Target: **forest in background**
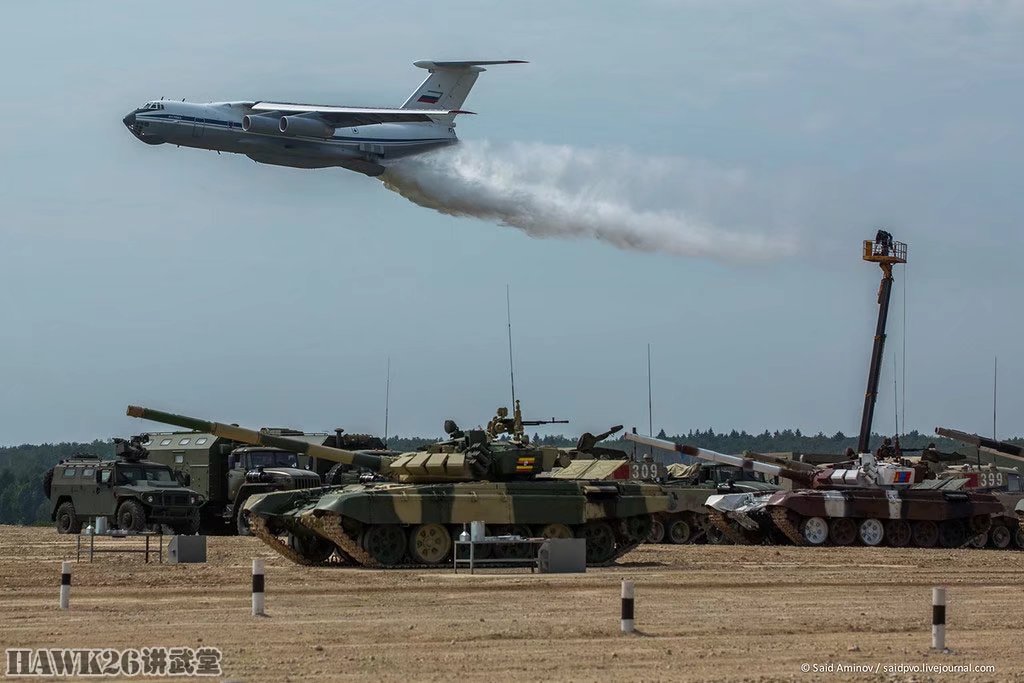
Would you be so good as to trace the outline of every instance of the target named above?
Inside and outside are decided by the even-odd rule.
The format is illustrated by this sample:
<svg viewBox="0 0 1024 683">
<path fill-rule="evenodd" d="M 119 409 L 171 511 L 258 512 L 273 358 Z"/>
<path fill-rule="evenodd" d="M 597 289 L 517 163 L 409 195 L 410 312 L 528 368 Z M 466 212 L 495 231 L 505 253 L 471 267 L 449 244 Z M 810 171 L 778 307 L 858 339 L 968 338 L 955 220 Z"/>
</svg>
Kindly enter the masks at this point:
<svg viewBox="0 0 1024 683">
<path fill-rule="evenodd" d="M 42 479 L 45 471 L 60 461 L 78 453 L 88 453 L 109 457 L 114 454 L 112 441 L 97 440 L 90 443 L 65 443 L 0 447 L 0 524 L 49 524 L 51 509 L 42 489 Z M 692 430 L 685 434 L 667 435 L 663 429 L 657 436 L 678 443 L 684 443 L 725 453 L 759 452 L 842 453 L 848 448 L 856 448 L 857 438 L 839 432 L 830 436 L 821 433 L 809 435 L 797 430 L 766 431 L 759 434 L 750 434 L 744 431 L 716 432 L 710 428 L 705 431 Z M 903 450 L 917 450 L 933 442 L 941 451 L 955 451 L 961 444 L 914 431 L 900 437 Z M 400 451 L 411 451 L 434 441 L 418 437 L 391 437 L 388 441 L 388 448 Z M 534 434 L 530 439 L 535 444 L 569 448 L 576 444 L 576 437 Z M 634 443 L 625 441 L 621 434 L 602 443 L 607 446 L 619 449 L 630 455 L 634 452 Z M 656 460 L 674 463 L 672 454 L 655 451 Z M 882 436 L 876 434 L 872 440 L 872 450 L 881 442 Z M 646 448 L 637 446 L 636 454 L 648 453 Z M 1020 439 L 1009 439 L 1017 444 L 1024 441 Z"/>
</svg>

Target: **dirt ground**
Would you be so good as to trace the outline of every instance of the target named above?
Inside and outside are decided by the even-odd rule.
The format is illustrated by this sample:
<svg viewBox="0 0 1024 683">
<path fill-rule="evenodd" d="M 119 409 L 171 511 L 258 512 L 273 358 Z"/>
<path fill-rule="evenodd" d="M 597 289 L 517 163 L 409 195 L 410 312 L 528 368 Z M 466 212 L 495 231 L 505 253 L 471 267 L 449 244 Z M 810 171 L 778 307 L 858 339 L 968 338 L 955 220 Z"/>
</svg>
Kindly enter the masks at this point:
<svg viewBox="0 0 1024 683">
<path fill-rule="evenodd" d="M 253 538 L 210 537 L 207 565 L 145 565 L 140 556 L 110 554 L 74 564 L 70 611 L 58 609 L 60 560 L 74 558 L 74 539 L 43 528 L 0 527 L 0 641 L 4 648 L 210 646 L 222 650 L 223 679 L 249 681 L 377 679 L 392 680 L 789 680 L 876 678 L 895 680 L 1024 680 L 1024 552 L 711 546 L 645 546 L 626 556 L 618 567 L 591 570 L 583 575 L 532 575 L 526 570 L 455 575 L 450 569 L 387 571 L 301 567 L 290 564 Z M 948 654 L 930 653 L 931 587 L 948 585 Z M 251 559 L 266 557 L 267 618 L 250 616 Z M 620 580 L 635 580 L 637 635 L 619 633 Z M 891 665 L 995 666 L 994 673 L 884 673 Z M 854 664 L 879 667 L 880 675 L 826 671 Z M 802 674 L 801 665 L 818 668 Z"/>
</svg>

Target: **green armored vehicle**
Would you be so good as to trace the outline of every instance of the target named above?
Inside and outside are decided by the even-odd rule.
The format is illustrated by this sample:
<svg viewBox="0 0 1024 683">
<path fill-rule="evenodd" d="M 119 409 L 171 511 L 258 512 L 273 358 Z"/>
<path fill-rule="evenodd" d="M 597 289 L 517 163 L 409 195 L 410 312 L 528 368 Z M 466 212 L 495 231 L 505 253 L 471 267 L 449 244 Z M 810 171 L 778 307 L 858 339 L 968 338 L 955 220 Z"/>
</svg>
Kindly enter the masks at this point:
<svg viewBox="0 0 1024 683">
<path fill-rule="evenodd" d="M 206 432 L 151 433 L 146 444 L 150 461 L 166 465 L 188 478 L 191 486 L 202 493 L 207 501 L 203 508 L 201 525 L 204 532 L 250 534 L 246 518 L 237 514 L 251 494 L 321 486 L 321 476 L 306 468 L 296 452 L 282 449 L 250 446 Z M 293 430 L 276 429 L 267 431 L 289 434 L 293 438 L 316 444 L 335 437 L 322 434 L 309 435 Z"/>
<path fill-rule="evenodd" d="M 194 534 L 199 530 L 200 510 L 204 500 L 200 494 L 187 487 L 187 479 L 178 475 L 168 466 L 147 461 L 143 435 L 129 440 L 115 439 L 116 460 L 104 460 L 94 455 L 78 455 L 66 460 L 47 471 L 43 483 L 44 492 L 52 503 L 51 516 L 59 533 L 79 533 L 84 523 L 93 518 L 106 517 L 114 528 L 138 532 L 157 525 L 167 525 L 177 534 Z"/>
<path fill-rule="evenodd" d="M 539 479 L 538 475 L 568 464 L 574 453 L 555 448 L 530 445 L 517 403 L 513 419 L 501 411 L 485 430 L 462 430 L 450 419 L 445 424 L 447 439 L 419 451 L 396 456 L 310 444 L 287 437 L 131 406 L 127 415 L 203 431 L 246 443 L 286 449 L 372 471 L 373 477 L 359 484 L 251 496 L 245 506 L 253 532 L 279 553 L 300 564 L 321 564 L 334 557 L 342 563 L 373 567 L 442 564 L 450 558 L 453 536 L 473 521 L 484 521 L 490 534 L 586 538 L 588 564 L 609 564 L 642 542 L 649 534 L 654 514 L 668 509 L 668 497 L 658 485 L 625 480 Z"/>
</svg>

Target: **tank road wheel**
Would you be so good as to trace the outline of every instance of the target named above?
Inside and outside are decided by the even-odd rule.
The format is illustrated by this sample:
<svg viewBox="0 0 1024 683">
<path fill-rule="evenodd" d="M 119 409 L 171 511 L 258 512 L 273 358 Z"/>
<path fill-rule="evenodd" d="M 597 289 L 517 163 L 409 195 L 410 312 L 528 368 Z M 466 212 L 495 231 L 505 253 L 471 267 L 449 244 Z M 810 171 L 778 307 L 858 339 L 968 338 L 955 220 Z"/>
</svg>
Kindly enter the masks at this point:
<svg viewBox="0 0 1024 683">
<path fill-rule="evenodd" d="M 379 563 L 385 565 L 398 564 L 406 552 L 406 537 L 402 528 L 397 525 L 385 524 L 383 525 L 371 525 L 364 533 L 361 542 L 363 548 Z"/>
<path fill-rule="evenodd" d="M 652 518 L 650 515 L 636 515 L 624 518 L 619 521 L 619 528 L 620 534 L 631 542 L 643 542 L 650 533 Z"/>
<path fill-rule="evenodd" d="M 123 530 L 138 532 L 143 531 L 146 525 L 146 517 L 144 508 L 138 501 L 132 500 L 126 500 L 118 507 L 116 516 L 118 527 Z"/>
<path fill-rule="evenodd" d="M 938 526 L 935 522 L 928 520 L 921 520 L 913 523 L 912 528 L 912 536 L 914 544 L 919 547 L 934 547 L 939 539 L 939 531 Z"/>
<path fill-rule="evenodd" d="M 669 541 L 673 544 L 684 544 L 689 543 L 693 536 L 690 524 L 684 519 L 676 519 L 671 521 L 667 530 L 667 534 Z M 721 531 L 716 528 L 720 536 L 722 536 Z"/>
<path fill-rule="evenodd" d="M 938 526 L 939 540 L 943 548 L 957 548 L 962 546 L 967 540 L 965 525 L 961 520 L 955 519 L 942 521 Z"/>
<path fill-rule="evenodd" d="M 561 523 L 550 523 L 540 528 L 536 535 L 543 538 L 565 539 L 573 537 L 572 530 L 568 525 Z"/>
<path fill-rule="evenodd" d="M 859 526 L 858 535 L 862 543 L 866 546 L 876 546 L 880 545 L 884 537 L 884 529 L 883 524 L 877 519 L 869 518 L 862 521 Z"/>
<path fill-rule="evenodd" d="M 666 537 L 666 531 L 664 523 L 659 519 L 654 519 L 652 523 L 651 531 L 646 540 L 647 543 L 654 544 L 660 544 L 664 542 Z"/>
<path fill-rule="evenodd" d="M 586 560 L 588 564 L 598 564 L 606 562 L 614 557 L 615 549 L 615 537 L 612 527 L 605 521 L 594 521 L 583 525 L 579 531 L 578 536 L 586 540 Z"/>
<path fill-rule="evenodd" d="M 1024 527 L 1018 526 L 1015 530 L 1013 535 L 1014 543 L 1018 549 L 1024 549 Z"/>
<path fill-rule="evenodd" d="M 829 526 L 825 519 L 818 517 L 812 517 L 804 520 L 800 526 L 800 532 L 804 539 L 809 545 L 816 546 L 824 545 L 829 536 Z"/>
<path fill-rule="evenodd" d="M 912 537 L 912 530 L 910 525 L 907 521 L 900 519 L 890 519 L 885 524 L 885 537 L 890 547 L 906 547 L 911 543 Z"/>
<path fill-rule="evenodd" d="M 989 535 L 987 532 L 985 533 L 978 534 L 971 538 L 971 540 L 967 543 L 972 547 L 978 549 L 984 548 L 989 542 Z"/>
<path fill-rule="evenodd" d="M 730 540 L 727 538 L 722 530 L 713 524 L 710 524 L 706 531 L 706 539 L 709 544 L 718 545 L 726 545 L 730 544 Z"/>
<path fill-rule="evenodd" d="M 841 517 L 831 519 L 829 526 L 829 537 L 833 544 L 840 546 L 847 546 L 853 544 L 857 537 L 857 525 L 855 521 L 849 518 Z"/>
<path fill-rule="evenodd" d="M 81 532 L 82 524 L 78 519 L 73 505 L 70 501 L 66 501 L 58 507 L 55 517 L 55 523 L 58 534 L 76 534 Z"/>
<path fill-rule="evenodd" d="M 315 564 L 325 563 L 335 551 L 334 544 L 320 537 L 312 535 L 299 535 L 288 533 L 288 546 Z"/>
<path fill-rule="evenodd" d="M 414 526 L 409 533 L 409 553 L 413 560 L 421 564 L 434 565 L 441 563 L 446 559 L 452 547 L 452 540 L 447 528 L 439 524 L 425 524 Z"/>
</svg>

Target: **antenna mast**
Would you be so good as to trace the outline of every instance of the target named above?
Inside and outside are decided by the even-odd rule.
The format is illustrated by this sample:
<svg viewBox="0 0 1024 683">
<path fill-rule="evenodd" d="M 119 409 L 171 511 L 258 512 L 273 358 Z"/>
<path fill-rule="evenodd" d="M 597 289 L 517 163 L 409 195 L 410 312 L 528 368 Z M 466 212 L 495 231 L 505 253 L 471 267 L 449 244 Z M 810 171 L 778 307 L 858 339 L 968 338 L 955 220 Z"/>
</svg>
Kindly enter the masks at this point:
<svg viewBox="0 0 1024 683">
<path fill-rule="evenodd" d="M 390 384 L 390 356 L 387 356 L 387 363 L 386 388 L 385 420 L 384 431 L 384 441 L 385 447 L 387 447 L 388 437 L 389 402 Z"/>
<path fill-rule="evenodd" d="M 998 359 L 996 356 L 994 359 L 993 394 L 993 440 L 997 440 L 996 432 L 997 400 L 997 381 Z"/>
<path fill-rule="evenodd" d="M 510 308 L 510 287 L 507 283 L 506 288 L 507 320 L 509 355 L 510 377 L 512 404 L 514 410 L 516 400 L 515 396 L 514 373 L 512 339 Z"/>
<path fill-rule="evenodd" d="M 649 436 L 653 436 L 653 421 L 652 398 L 651 360 L 651 346 L 648 342 L 647 349 L 648 382 L 649 416 Z"/>
</svg>

